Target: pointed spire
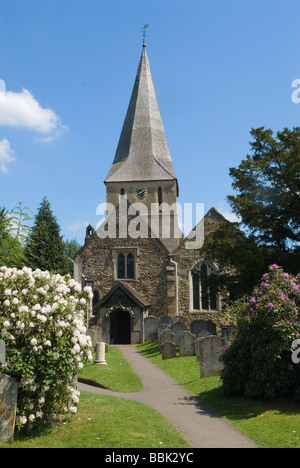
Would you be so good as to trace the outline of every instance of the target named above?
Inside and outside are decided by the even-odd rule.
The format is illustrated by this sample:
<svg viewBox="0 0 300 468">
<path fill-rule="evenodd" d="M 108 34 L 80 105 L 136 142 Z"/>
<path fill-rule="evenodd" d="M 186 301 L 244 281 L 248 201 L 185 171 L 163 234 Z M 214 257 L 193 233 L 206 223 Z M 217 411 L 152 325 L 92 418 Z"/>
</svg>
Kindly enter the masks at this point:
<svg viewBox="0 0 300 468">
<path fill-rule="evenodd" d="M 105 182 L 156 180 L 167 180 L 176 178 L 164 130 L 151 74 L 146 48 L 145 37 L 143 43 L 143 48 L 130 101 L 113 163 Z"/>
</svg>

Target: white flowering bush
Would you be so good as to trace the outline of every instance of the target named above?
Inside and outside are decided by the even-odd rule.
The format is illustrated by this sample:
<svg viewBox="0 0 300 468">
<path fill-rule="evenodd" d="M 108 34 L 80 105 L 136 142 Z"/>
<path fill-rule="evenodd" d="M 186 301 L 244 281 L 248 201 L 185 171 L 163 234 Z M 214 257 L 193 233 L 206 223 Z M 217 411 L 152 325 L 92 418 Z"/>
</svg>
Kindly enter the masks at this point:
<svg viewBox="0 0 300 468">
<path fill-rule="evenodd" d="M 81 286 L 68 276 L 64 277 L 60 275 L 38 270 L 33 271 L 25 266 L 21 271 L 14 268 L 0 267 L 0 337 L 6 345 L 6 362 L 0 364 L 0 372 L 15 378 L 19 383 L 19 390 L 16 426 L 20 430 L 29 432 L 40 424 L 46 424 L 64 412 L 76 413 L 79 400 L 79 393 L 74 386 L 77 373 L 92 357 L 90 349 L 92 345 L 90 337 L 86 335 L 86 329 L 84 325 L 88 302 L 92 297 L 91 288 L 87 287 L 82 291 Z"/>
</svg>

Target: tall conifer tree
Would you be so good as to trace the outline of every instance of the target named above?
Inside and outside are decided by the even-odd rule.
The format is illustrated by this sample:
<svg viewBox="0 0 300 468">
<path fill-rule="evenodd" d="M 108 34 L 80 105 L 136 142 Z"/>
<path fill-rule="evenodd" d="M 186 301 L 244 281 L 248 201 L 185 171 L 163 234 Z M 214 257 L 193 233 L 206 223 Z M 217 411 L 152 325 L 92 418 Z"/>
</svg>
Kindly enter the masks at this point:
<svg viewBox="0 0 300 468">
<path fill-rule="evenodd" d="M 66 272 L 66 260 L 62 236 L 60 234 L 60 228 L 55 217 L 52 212 L 49 202 L 45 196 L 42 202 L 35 218 L 35 222 L 28 239 L 25 250 L 26 264 L 31 268 L 51 271 L 63 274 Z"/>
</svg>

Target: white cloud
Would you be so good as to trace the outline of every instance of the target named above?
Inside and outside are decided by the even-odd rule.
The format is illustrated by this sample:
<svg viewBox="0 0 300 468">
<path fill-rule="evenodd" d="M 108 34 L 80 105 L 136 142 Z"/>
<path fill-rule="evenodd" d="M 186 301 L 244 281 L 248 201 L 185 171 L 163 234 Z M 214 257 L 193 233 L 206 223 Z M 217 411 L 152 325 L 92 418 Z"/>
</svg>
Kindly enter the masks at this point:
<svg viewBox="0 0 300 468">
<path fill-rule="evenodd" d="M 85 228 L 89 225 L 89 223 L 85 221 L 86 222 L 76 222 L 67 226 L 68 231 L 73 232 L 79 231 L 80 229 Z"/>
<path fill-rule="evenodd" d="M 15 160 L 14 156 L 14 151 L 11 149 L 9 141 L 7 139 L 3 139 L 0 143 L 0 169 L 2 173 L 7 173 L 8 171 L 7 165 Z"/>
<path fill-rule="evenodd" d="M 48 141 L 67 129 L 67 126 L 62 125 L 60 117 L 52 110 L 47 108 L 42 108 L 32 94 L 28 90 L 24 89 L 19 94 L 11 91 L 6 91 L 4 98 L 0 102 L 0 126 L 5 126 L 29 129 L 41 134 L 52 135 L 45 137 L 45 141 Z"/>
</svg>

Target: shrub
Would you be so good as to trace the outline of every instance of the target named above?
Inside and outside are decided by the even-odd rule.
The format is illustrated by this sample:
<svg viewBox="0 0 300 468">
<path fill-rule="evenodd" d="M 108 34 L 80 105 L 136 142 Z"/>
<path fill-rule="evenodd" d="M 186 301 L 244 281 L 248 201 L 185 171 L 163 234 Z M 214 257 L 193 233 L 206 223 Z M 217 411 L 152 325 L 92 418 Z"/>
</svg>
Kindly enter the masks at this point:
<svg viewBox="0 0 300 468">
<path fill-rule="evenodd" d="M 272 265 L 269 269 L 269 273 L 264 274 L 260 286 L 255 289 L 248 305 L 248 318 L 239 322 L 237 338 L 221 357 L 225 367 L 221 375 L 225 394 L 238 395 L 244 395 L 249 397 L 280 398 L 291 398 L 300 399 L 300 364 L 294 364 L 292 360 L 292 345 L 294 341 L 300 338 L 300 273 L 295 277 L 285 272 L 277 265 Z"/>
<path fill-rule="evenodd" d="M 87 307 L 87 302 L 92 296 L 91 288 L 85 288 L 82 292 L 80 285 L 68 276 L 64 277 L 24 267 L 22 271 L 12 268 L 0 267 L 0 324 L 1 338 L 6 346 L 6 362 L 0 366 L 0 372 L 15 378 L 19 383 L 19 389 L 16 426 L 23 431 L 29 432 L 36 427 L 49 422 L 64 412 L 76 413 L 79 396 L 74 384 L 78 372 L 88 360 L 92 359 L 90 350 L 91 340 L 86 334 L 84 323 Z"/>
</svg>

